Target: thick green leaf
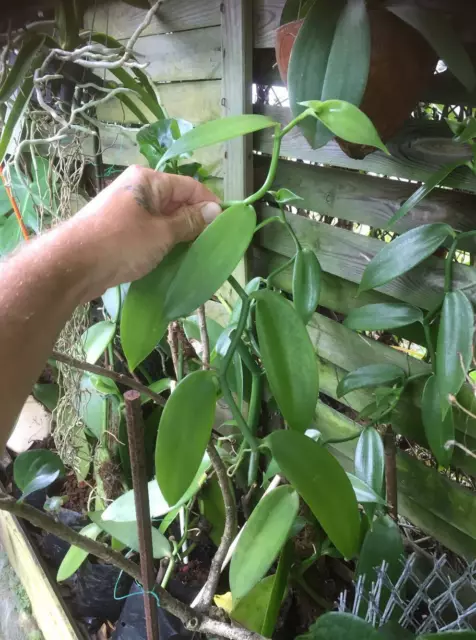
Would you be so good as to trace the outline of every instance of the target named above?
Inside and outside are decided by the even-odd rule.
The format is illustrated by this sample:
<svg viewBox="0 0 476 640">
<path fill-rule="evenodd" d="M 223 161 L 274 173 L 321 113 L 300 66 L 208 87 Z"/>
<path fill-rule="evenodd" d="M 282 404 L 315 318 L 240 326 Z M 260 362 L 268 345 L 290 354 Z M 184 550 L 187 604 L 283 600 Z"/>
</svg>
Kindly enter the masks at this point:
<svg viewBox="0 0 476 640">
<path fill-rule="evenodd" d="M 25 80 L 23 84 L 19 90 L 7 119 L 3 127 L 2 128 L 0 140 L 0 164 L 3 163 L 10 142 L 15 129 L 15 127 L 22 117 L 25 110 L 29 102 L 33 88 L 33 77 L 29 76 Z"/>
<path fill-rule="evenodd" d="M 192 244 L 180 263 L 177 271 L 166 293 L 164 308 L 167 321 L 189 315 L 212 296 L 232 273 L 247 249 L 252 239 L 256 223 L 256 214 L 253 207 L 242 204 L 237 204 L 227 209 L 212 222 L 198 237 Z M 185 136 L 178 141 L 184 140 Z"/>
<path fill-rule="evenodd" d="M 180 244 L 175 247 L 162 261 L 156 268 L 143 278 L 132 283 L 127 293 L 122 311 L 120 329 L 122 346 L 127 359 L 130 370 L 134 370 L 154 349 L 166 331 L 168 322 L 164 312 L 164 305 L 165 297 L 179 265 L 188 249 L 188 245 Z"/>
<path fill-rule="evenodd" d="M 102 512 L 90 512 L 88 515 L 91 520 L 104 531 L 131 549 L 137 552 L 139 551 L 139 543 L 137 527 L 137 523 L 135 519 L 129 522 L 118 522 L 107 520 L 102 520 Z M 156 528 L 151 526 L 152 536 L 153 558 L 172 557 L 171 549 L 169 541 Z"/>
<path fill-rule="evenodd" d="M 32 391 L 35 398 L 40 402 L 51 412 L 55 410 L 58 402 L 59 396 L 59 388 L 58 384 L 54 383 L 43 384 L 41 383 L 36 383 L 33 387 Z"/>
<path fill-rule="evenodd" d="M 306 329 L 291 303 L 278 294 L 269 290 L 256 292 L 256 323 L 261 356 L 271 390 L 282 413 L 291 428 L 303 432 L 310 427 L 314 417 L 319 388 L 317 361 L 312 344 Z"/>
<path fill-rule="evenodd" d="M 19 87 L 27 75 L 32 75 L 35 68 L 35 59 L 44 42 L 44 38 L 42 35 L 30 32 L 23 37 L 23 42 L 12 67 L 9 71 L 4 81 L 0 87 L 0 103 L 6 102 Z"/>
<path fill-rule="evenodd" d="M 465 165 L 467 161 L 460 160 L 443 166 L 433 174 L 408 198 L 392 217 L 387 224 L 387 228 L 390 228 L 416 206 L 437 186 L 444 182 L 447 177 L 455 170 L 460 167 Z"/>
<path fill-rule="evenodd" d="M 75 408 L 84 423 L 93 435 L 100 440 L 106 428 L 107 414 L 107 398 L 97 390 L 89 374 L 84 374 L 80 381 L 79 393 L 75 398 Z"/>
<path fill-rule="evenodd" d="M 198 149 L 216 144 L 269 127 L 275 126 L 278 124 L 270 118 L 262 115 L 238 115 L 210 121 L 197 126 L 192 130 L 186 133 L 173 144 L 167 151 L 162 158 L 159 168 L 163 167 L 167 160 L 185 154 L 189 154 Z"/>
<path fill-rule="evenodd" d="M 391 385 L 403 379 L 406 374 L 401 368 L 393 364 L 375 364 L 365 366 L 355 370 L 344 376 L 339 382 L 336 393 L 338 398 L 355 390 L 370 387 Z"/>
<path fill-rule="evenodd" d="M 362 619 L 347 613 L 330 612 L 319 617 L 306 634 L 298 636 L 295 640 L 381 640 L 381 637 L 376 629 Z"/>
<path fill-rule="evenodd" d="M 109 321 L 102 321 L 93 325 L 86 330 L 81 337 L 82 346 L 84 350 L 86 363 L 95 364 L 100 357 L 101 357 L 114 337 L 116 329 L 116 323 Z"/>
<path fill-rule="evenodd" d="M 275 581 L 275 574 L 264 578 L 259 582 L 242 598 L 234 605 L 230 615 L 231 618 L 249 630 L 261 634 L 266 613 L 272 594 Z M 235 603 L 235 597 L 231 601 Z"/>
<path fill-rule="evenodd" d="M 433 375 L 427 381 L 423 390 L 421 410 L 422 410 L 422 420 L 427 440 L 431 450 L 439 464 L 446 467 L 450 464 L 452 456 L 453 448 L 445 449 L 445 442 L 455 439 L 455 432 L 452 408 L 450 407 L 443 417 L 442 408 L 442 404 L 437 376 Z"/>
<path fill-rule="evenodd" d="M 148 388 L 155 393 L 159 394 L 170 389 L 172 380 L 169 378 L 164 378 L 156 381 L 149 385 Z M 150 396 L 146 396 L 145 394 L 141 394 L 141 400 L 143 404 L 151 400 Z"/>
<path fill-rule="evenodd" d="M 291 54 L 288 73 L 288 86 L 291 110 L 295 118 L 304 110 L 301 102 L 314 99 L 323 101 L 330 99 L 345 100 L 352 104 L 359 105 L 365 90 L 369 70 L 370 52 L 370 33 L 367 13 L 364 1 L 346 2 L 342 0 L 317 0 L 308 13 L 295 41 Z M 300 125 L 305 136 L 311 146 L 315 148 L 325 145 L 333 136 L 333 132 L 321 122 L 307 117 Z"/>
<path fill-rule="evenodd" d="M 436 370 L 441 398 L 443 412 L 446 412 L 449 406 L 448 401 L 448 395 L 457 395 L 463 384 L 472 359 L 472 345 L 474 330 L 474 316 L 472 306 L 465 294 L 461 291 L 453 291 L 445 295 L 438 332 L 436 362 Z"/>
<path fill-rule="evenodd" d="M 470 116 L 462 123 L 455 123 L 455 121 L 446 120 L 455 135 L 455 142 L 462 143 L 472 141 L 476 136 L 476 119 Z M 457 125 L 459 127 L 456 129 Z"/>
<path fill-rule="evenodd" d="M 386 153 L 389 153 L 378 133 L 368 116 L 357 107 L 349 102 L 341 100 L 327 100 L 323 102 L 312 100 L 299 103 L 303 106 L 314 109 L 315 115 L 329 130 L 337 136 L 349 142 L 377 147 Z"/>
<path fill-rule="evenodd" d="M 372 427 L 365 427 L 361 433 L 356 447 L 354 461 L 355 472 L 357 476 L 373 489 L 372 490 L 380 496 L 384 495 L 383 488 L 385 465 L 385 459 L 382 438 L 376 429 Z"/>
<path fill-rule="evenodd" d="M 380 627 L 379 628 L 379 633 L 382 637 L 382 639 L 389 640 L 415 640 L 415 635 L 407 629 L 402 628 L 396 620 L 390 620 Z"/>
<path fill-rule="evenodd" d="M 173 509 L 184 504 L 197 493 L 199 489 L 206 480 L 206 472 L 210 465 L 209 458 L 205 455 L 199 469 L 188 489 L 176 504 L 170 507 L 161 492 L 156 479 L 152 480 L 148 484 L 149 508 L 150 508 L 151 518 L 157 518 L 169 513 Z M 125 522 L 133 520 L 136 512 L 135 509 L 134 492 L 131 490 L 122 495 L 107 507 L 102 516 L 103 520 L 109 520 L 119 522 Z"/>
<path fill-rule="evenodd" d="M 348 478 L 350 480 L 356 496 L 357 501 L 361 504 L 367 504 L 371 503 L 382 504 L 386 504 L 385 500 L 365 482 L 358 477 L 350 473 L 347 473 Z"/>
<path fill-rule="evenodd" d="M 105 309 L 110 319 L 114 322 L 118 322 L 120 315 L 122 306 L 128 291 L 130 284 L 123 284 L 119 286 L 110 288 L 103 294 L 102 299 Z"/>
<path fill-rule="evenodd" d="M 199 499 L 200 511 L 211 526 L 211 530 L 206 532 L 216 546 L 219 546 L 223 534 L 225 523 L 225 507 L 222 495 L 218 481 L 214 475 L 207 482 L 201 490 Z"/>
<path fill-rule="evenodd" d="M 151 168 L 155 169 L 168 149 L 184 134 L 193 129 L 193 125 L 189 122 L 185 120 L 171 118 L 173 119 L 162 119 L 152 124 L 146 125 L 139 130 L 137 134 L 137 140 L 140 151 L 147 159 Z"/>
<path fill-rule="evenodd" d="M 71 577 L 79 568 L 89 555 L 87 552 L 73 545 L 72 544 L 62 561 L 57 573 L 57 582 L 63 581 Z M 84 536 L 95 541 L 102 530 L 97 524 L 92 523 L 84 527 L 79 533 Z"/>
<path fill-rule="evenodd" d="M 260 633 L 266 637 L 272 637 L 278 619 L 280 608 L 286 593 L 289 575 L 294 558 L 294 544 L 292 540 L 295 522 L 280 556 L 276 573 L 274 576 L 273 586 L 267 606 L 265 618 Z"/>
<path fill-rule="evenodd" d="M 215 381 L 215 374 L 211 371 L 197 371 L 185 377 L 177 386 L 169 398 L 161 417 L 156 445 L 155 462 L 157 481 L 164 497 L 171 506 L 179 500 L 190 485 L 198 470 L 211 434 L 212 427 L 214 422 L 217 391 Z"/>
<path fill-rule="evenodd" d="M 86 434 L 86 430 L 83 428 L 76 428 L 70 437 L 71 450 L 74 451 L 74 458 L 72 465 L 78 482 L 82 482 L 86 480 L 91 466 L 92 458 L 92 452 Z"/>
<path fill-rule="evenodd" d="M 297 493 L 289 486 L 282 486 L 273 490 L 260 501 L 253 511 L 244 528 L 232 557 L 230 568 L 230 585 L 233 598 L 237 600 L 243 598 L 265 575 L 275 560 L 286 540 L 299 508 L 299 499 Z"/>
<path fill-rule="evenodd" d="M 359 288 L 359 293 L 371 289 L 381 286 L 393 279 L 404 274 L 430 256 L 445 240 L 453 232 L 449 225 L 442 223 L 434 223 L 417 227 L 408 231 L 384 246 L 380 251 L 370 262 L 365 269 Z"/>
<path fill-rule="evenodd" d="M 453 28 L 450 19 L 445 19 L 437 12 L 410 4 L 391 5 L 386 8 L 418 31 L 426 40 L 451 71 L 470 92 L 476 87 L 476 73 L 470 57 L 464 47 L 460 38 Z"/>
<path fill-rule="evenodd" d="M 22 453 L 15 459 L 14 466 L 14 480 L 17 486 L 22 492 L 21 500 L 24 500 L 27 496 L 36 491 L 47 487 L 51 484 L 61 475 L 65 473 L 64 466 L 59 456 L 54 452 L 44 449 L 38 449 Z"/>
<path fill-rule="evenodd" d="M 356 569 L 357 576 L 364 576 L 364 583 L 366 591 L 370 591 L 372 585 L 377 579 L 377 572 L 381 567 L 383 560 L 388 564 L 386 573 L 394 585 L 398 579 L 403 569 L 404 547 L 398 525 L 387 515 L 380 515 L 372 522 L 372 527 L 366 534 L 360 553 Z M 389 589 L 383 588 L 379 605 L 384 608 L 390 594 Z"/>
<path fill-rule="evenodd" d="M 476 631 L 450 631 L 448 632 L 444 632 L 433 634 L 426 634 L 418 636 L 416 640 L 433 640 L 436 638 L 441 638 L 444 640 L 476 640 Z"/>
<path fill-rule="evenodd" d="M 294 263 L 292 292 L 293 294 L 294 307 L 301 318 L 304 324 L 307 324 L 318 305 L 320 293 L 322 272 L 320 264 L 314 252 L 305 248 L 297 252 Z"/>
<path fill-rule="evenodd" d="M 352 309 L 342 324 L 351 329 L 358 331 L 374 331 L 397 328 L 411 324 L 415 322 L 422 322 L 423 318 L 423 314 L 420 309 L 401 303 L 377 303 L 363 306 L 358 308 Z"/>
<path fill-rule="evenodd" d="M 352 485 L 344 470 L 330 452 L 311 439 L 300 433 L 293 431 L 275 431 L 268 438 L 272 453 L 277 461 L 282 472 L 309 506 L 332 542 L 346 558 L 352 558 L 357 554 L 360 543 L 360 519 L 357 501 Z"/>
</svg>

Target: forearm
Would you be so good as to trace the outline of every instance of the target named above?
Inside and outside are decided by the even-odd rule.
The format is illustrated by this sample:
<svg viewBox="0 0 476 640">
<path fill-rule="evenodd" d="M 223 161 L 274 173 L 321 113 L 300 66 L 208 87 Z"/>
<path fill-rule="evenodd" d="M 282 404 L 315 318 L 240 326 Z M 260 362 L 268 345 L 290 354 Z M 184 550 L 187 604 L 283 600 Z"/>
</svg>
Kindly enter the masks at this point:
<svg viewBox="0 0 476 640">
<path fill-rule="evenodd" d="M 19 252 L 0 265 L 0 407 L 0 451 L 4 447 L 21 407 L 49 356 L 57 336 L 77 305 L 88 298 L 88 276 L 91 272 L 90 258 L 86 252 L 78 250 L 78 239 L 71 237 L 72 229 L 67 225 L 26 244 Z"/>
</svg>

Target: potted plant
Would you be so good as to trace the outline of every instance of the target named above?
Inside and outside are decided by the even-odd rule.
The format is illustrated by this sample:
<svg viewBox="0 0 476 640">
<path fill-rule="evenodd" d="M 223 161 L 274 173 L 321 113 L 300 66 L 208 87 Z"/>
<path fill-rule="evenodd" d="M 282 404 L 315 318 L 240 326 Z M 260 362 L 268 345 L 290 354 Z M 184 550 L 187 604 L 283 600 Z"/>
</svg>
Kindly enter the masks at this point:
<svg viewBox="0 0 476 640">
<path fill-rule="evenodd" d="M 344 99 L 357 105 L 370 117 L 382 139 L 386 141 L 397 133 L 430 82 L 440 57 L 450 70 L 470 91 L 476 85 L 476 75 L 471 61 L 447 17 L 409 4 L 403 5 L 392 2 L 373 2 L 362 0 L 332 0 L 304 1 L 288 0 L 283 9 L 281 24 L 276 33 L 276 58 L 283 82 L 288 85 L 293 116 L 297 115 L 303 110 L 299 102 L 318 96 L 323 100 L 333 98 Z M 320 147 L 333 137 L 323 125 L 307 122 L 301 127 L 312 148 Z M 340 146 L 351 157 L 360 159 L 372 151 L 371 147 L 348 143 L 338 139 Z"/>
</svg>

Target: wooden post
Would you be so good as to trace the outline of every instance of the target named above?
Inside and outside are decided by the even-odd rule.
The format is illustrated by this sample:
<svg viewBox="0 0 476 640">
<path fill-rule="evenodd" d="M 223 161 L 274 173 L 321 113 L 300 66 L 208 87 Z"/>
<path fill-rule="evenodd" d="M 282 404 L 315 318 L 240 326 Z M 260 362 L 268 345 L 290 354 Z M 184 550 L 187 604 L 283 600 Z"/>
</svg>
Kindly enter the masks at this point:
<svg viewBox="0 0 476 640">
<path fill-rule="evenodd" d="M 252 113 L 252 54 L 253 50 L 252 33 L 252 0 L 223 0 L 221 5 L 222 21 L 223 94 L 222 101 L 224 117 Z M 231 140 L 225 145 L 224 180 L 224 192 L 225 200 L 240 200 L 250 194 L 253 188 L 252 135 Z M 241 284 L 245 284 L 247 277 L 246 260 L 243 260 L 233 274 Z M 225 284 L 222 288 L 221 293 L 227 302 L 233 303 L 236 298 L 229 285 Z"/>
</svg>

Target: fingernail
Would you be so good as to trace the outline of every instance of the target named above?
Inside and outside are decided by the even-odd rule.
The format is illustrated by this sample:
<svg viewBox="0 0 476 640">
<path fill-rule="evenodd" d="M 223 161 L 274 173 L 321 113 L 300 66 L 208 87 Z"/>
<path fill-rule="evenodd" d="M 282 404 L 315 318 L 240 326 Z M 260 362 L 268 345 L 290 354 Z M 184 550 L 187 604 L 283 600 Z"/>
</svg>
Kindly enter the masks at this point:
<svg viewBox="0 0 476 640">
<path fill-rule="evenodd" d="M 201 212 L 204 220 L 207 225 L 214 221 L 217 216 L 222 212 L 221 208 L 219 204 L 215 202 L 208 202 L 201 208 Z"/>
</svg>

